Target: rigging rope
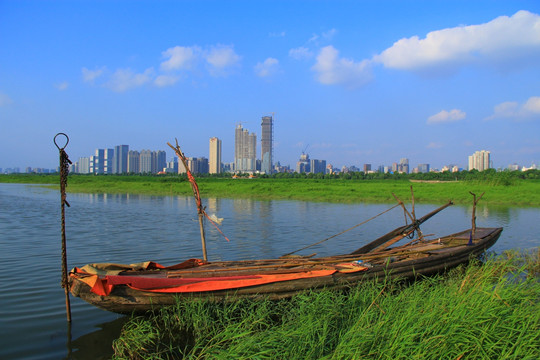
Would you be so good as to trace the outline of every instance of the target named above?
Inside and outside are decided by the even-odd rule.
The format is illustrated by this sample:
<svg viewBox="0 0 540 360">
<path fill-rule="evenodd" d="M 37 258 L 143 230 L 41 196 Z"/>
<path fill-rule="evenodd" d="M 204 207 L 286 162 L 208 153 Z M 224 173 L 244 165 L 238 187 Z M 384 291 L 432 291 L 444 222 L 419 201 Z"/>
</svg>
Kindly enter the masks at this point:
<svg viewBox="0 0 540 360">
<path fill-rule="evenodd" d="M 291 255 L 300 251 L 322 243 L 333 238 L 343 234 L 372 220 L 392 210 L 401 204 L 397 204 L 392 207 L 373 217 L 367 220 L 343 231 L 337 234 L 331 236 L 318 242 L 308 245 L 302 248 L 286 254 L 282 256 L 286 256 Z"/>
</svg>

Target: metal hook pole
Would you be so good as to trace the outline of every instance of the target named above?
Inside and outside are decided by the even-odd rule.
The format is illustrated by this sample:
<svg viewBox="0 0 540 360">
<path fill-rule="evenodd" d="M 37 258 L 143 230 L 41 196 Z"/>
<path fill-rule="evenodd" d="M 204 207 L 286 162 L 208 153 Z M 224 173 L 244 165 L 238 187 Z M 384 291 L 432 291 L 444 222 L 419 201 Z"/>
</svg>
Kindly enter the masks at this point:
<svg viewBox="0 0 540 360">
<path fill-rule="evenodd" d="M 61 204 L 61 226 L 62 248 L 62 286 L 65 292 L 66 312 L 68 322 L 71 322 L 71 313 L 69 293 L 68 275 L 67 266 L 67 248 L 66 243 L 65 220 L 65 205 L 70 206 L 66 199 L 66 194 L 67 178 L 69 170 L 69 164 L 71 164 L 67 154 L 64 149 L 69 144 L 69 137 L 64 133 L 59 133 L 54 137 L 53 141 L 59 151 L 60 165 L 60 182 Z M 55 139 L 62 134 L 66 138 L 66 142 L 64 146 L 60 147 Z"/>
</svg>

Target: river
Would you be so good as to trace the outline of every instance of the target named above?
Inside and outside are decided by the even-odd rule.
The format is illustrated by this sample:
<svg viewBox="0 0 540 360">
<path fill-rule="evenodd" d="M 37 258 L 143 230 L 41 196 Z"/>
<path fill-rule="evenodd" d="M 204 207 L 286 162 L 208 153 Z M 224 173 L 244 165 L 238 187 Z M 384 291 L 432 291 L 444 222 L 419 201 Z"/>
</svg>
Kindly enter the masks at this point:
<svg viewBox="0 0 540 360">
<path fill-rule="evenodd" d="M 41 186 L 0 183 L 0 359 L 92 359 L 107 358 L 112 355 L 111 344 L 118 335 L 126 317 L 99 310 L 77 298 L 71 298 L 72 323 L 69 327 L 66 320 L 64 291 L 61 287 L 61 237 L 59 192 Z M 167 266 L 192 257 L 202 257 L 199 230 L 194 199 L 189 197 L 94 194 L 69 194 L 66 198 L 72 207 L 65 208 L 68 268 L 98 262 L 130 263 L 151 260 Z M 229 199 L 209 198 L 202 200 L 208 213 L 224 219 L 221 228 L 230 243 L 210 224 L 206 224 L 208 257 L 210 261 L 278 257 L 286 253 L 329 237 L 383 212 L 395 204 L 336 204 L 293 201 L 258 201 L 247 199 Z M 540 207 L 487 207 L 480 202 L 477 211 L 477 226 L 505 227 L 501 237 L 491 250 L 496 253 L 511 249 L 529 249 L 540 246 Z M 355 229 L 302 252 L 323 255 L 349 252 L 384 233 L 404 223 L 403 211 L 397 208 Z M 470 227 L 472 206 L 452 206 L 428 221 L 422 228 L 424 234 L 445 235 Z M 416 213 L 419 217 L 443 204 L 416 205 Z"/>
</svg>

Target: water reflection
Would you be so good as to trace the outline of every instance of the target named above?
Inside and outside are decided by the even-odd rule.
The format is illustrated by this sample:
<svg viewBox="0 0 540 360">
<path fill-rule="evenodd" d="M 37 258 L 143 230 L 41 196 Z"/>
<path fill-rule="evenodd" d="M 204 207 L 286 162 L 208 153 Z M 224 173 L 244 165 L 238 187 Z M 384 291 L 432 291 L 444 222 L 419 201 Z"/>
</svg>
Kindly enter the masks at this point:
<svg viewBox="0 0 540 360">
<path fill-rule="evenodd" d="M 0 263 L 6 268 L 26 269 L 24 272 L 0 271 L 0 335 L 6 345 L 0 348 L 0 358 L 61 358 L 66 356 L 65 341 L 68 337 L 63 331 L 65 324 L 65 305 L 60 282 L 60 231 L 59 216 L 60 204 L 58 191 L 23 185 L 0 184 L 0 247 Z M 158 196 L 91 194 L 67 194 L 71 207 L 66 210 L 66 230 L 68 245 L 68 267 L 73 267 L 95 262 L 110 262 L 131 263 L 152 259 L 167 266 L 185 259 L 202 256 L 195 200 L 190 196 Z M 250 199 L 229 199 L 211 198 L 202 200 L 208 212 L 224 218 L 221 230 L 232 240 L 228 243 L 214 227 L 206 225 L 209 260 L 233 260 L 277 257 L 329 237 L 364 221 L 390 208 L 394 204 L 334 204 L 293 201 L 257 201 Z M 496 252 L 516 248 L 528 249 L 540 246 L 540 208 L 526 208 L 490 206 L 480 203 L 477 209 L 477 225 L 490 227 L 501 226 L 505 228 L 500 239 L 492 249 Z M 99 358 L 101 352 L 110 354 L 109 346 L 121 322 L 116 315 L 99 310 L 78 299 L 73 299 L 73 358 Z M 349 252 L 394 228 L 403 224 L 403 211 L 397 208 L 340 236 L 301 252 L 306 255 L 315 252 L 320 256 Z M 425 234 L 448 234 L 470 227 L 472 207 L 455 205 L 429 220 L 422 228 Z M 432 204 L 417 204 L 416 213 L 418 218 L 439 206 Z M 97 343 L 107 344 L 101 349 Z"/>
<path fill-rule="evenodd" d="M 114 353 L 112 346 L 113 341 L 119 337 L 123 326 L 129 318 L 127 317 L 122 317 L 112 321 L 100 324 L 97 325 L 98 330 L 83 335 L 72 341 L 71 342 L 68 336 L 67 351 L 67 359 L 93 360 L 96 359 L 110 359 Z"/>
</svg>

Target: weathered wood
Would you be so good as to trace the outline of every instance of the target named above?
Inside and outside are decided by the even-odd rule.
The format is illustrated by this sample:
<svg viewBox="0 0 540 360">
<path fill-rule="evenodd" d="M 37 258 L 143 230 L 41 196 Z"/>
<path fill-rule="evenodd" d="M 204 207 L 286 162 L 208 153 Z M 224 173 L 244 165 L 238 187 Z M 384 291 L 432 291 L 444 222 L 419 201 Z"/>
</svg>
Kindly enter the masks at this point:
<svg viewBox="0 0 540 360">
<path fill-rule="evenodd" d="M 372 251 L 377 248 L 381 249 L 381 246 L 385 244 L 393 239 L 397 236 L 403 235 L 407 236 L 411 233 L 424 222 L 443 210 L 449 206 L 454 205 L 450 200 L 448 203 L 440 207 L 425 215 L 414 223 L 400 227 L 382 236 L 370 243 L 352 252 L 351 254 L 364 254 Z"/>
<path fill-rule="evenodd" d="M 336 256 L 314 259 L 296 259 L 287 263 L 281 259 L 251 260 L 228 262 L 209 263 L 208 266 L 220 265 L 222 269 L 206 269 L 207 276 L 229 276 L 234 273 L 244 275 L 278 271 L 284 273 L 299 271 L 295 267 L 331 267 L 337 263 L 360 258 L 371 263 L 371 267 L 367 271 L 351 273 L 336 272 L 331 275 L 312 278 L 306 278 L 226 290 L 185 293 L 155 293 L 132 289 L 124 285 L 116 286 L 108 296 L 100 296 L 91 292 L 89 286 L 76 279 L 71 278 L 71 293 L 86 301 L 105 310 L 121 313 L 143 312 L 164 306 L 173 305 L 178 301 L 190 301 L 199 299 L 211 301 L 234 301 L 240 298 L 256 299 L 262 297 L 272 299 L 286 298 L 306 290 L 317 290 L 325 288 L 342 289 L 367 281 L 387 278 L 412 278 L 434 274 L 467 262 L 473 257 L 478 256 L 495 243 L 502 232 L 502 228 L 477 228 L 473 246 L 467 246 L 464 241 L 472 231 L 468 229 L 442 238 L 433 241 L 423 242 L 410 246 L 400 246 L 376 253 Z M 156 270 L 166 274 L 170 271 L 172 276 L 178 276 L 182 271 Z M 192 272 L 200 270 L 196 277 L 202 277 L 204 265 L 200 269 L 196 268 Z M 131 277 L 136 272 L 128 272 Z M 227 264 L 231 265 L 227 270 Z"/>
<path fill-rule="evenodd" d="M 473 204 L 472 217 L 471 236 L 475 237 L 474 236 L 476 229 L 476 206 L 485 193 L 484 191 L 477 200 L 476 196 L 478 196 L 475 193 L 469 192 L 472 196 L 473 194 Z"/>
</svg>

